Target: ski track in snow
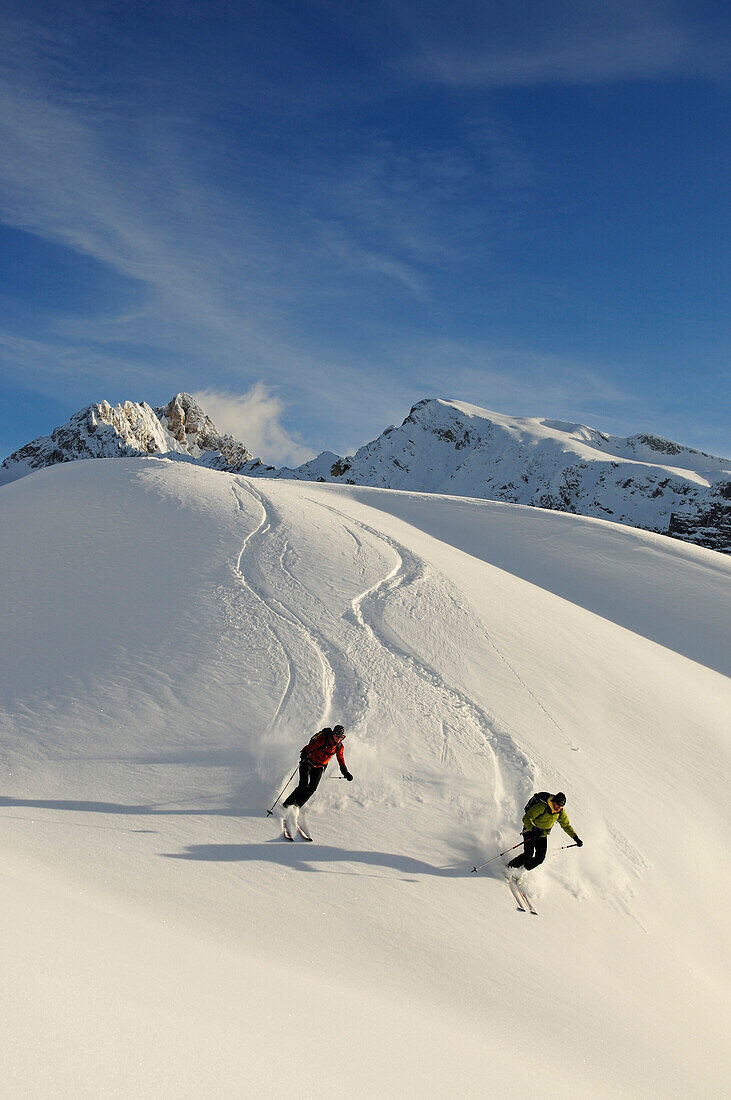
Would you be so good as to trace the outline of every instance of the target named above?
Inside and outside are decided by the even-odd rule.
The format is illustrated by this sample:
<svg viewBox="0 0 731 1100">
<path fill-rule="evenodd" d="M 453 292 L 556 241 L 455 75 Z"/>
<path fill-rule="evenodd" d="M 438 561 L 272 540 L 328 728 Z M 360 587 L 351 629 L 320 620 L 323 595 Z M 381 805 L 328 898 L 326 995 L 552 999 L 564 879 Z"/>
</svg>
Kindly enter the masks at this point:
<svg viewBox="0 0 731 1100">
<path fill-rule="evenodd" d="M 302 626 L 316 641 L 323 654 L 327 653 L 327 660 L 333 682 L 327 721 L 334 720 L 338 716 L 349 715 L 351 724 L 356 724 L 364 719 L 367 707 L 366 693 L 361 683 L 354 665 L 348 660 L 346 655 L 325 634 L 302 622 Z M 287 565 L 285 560 L 286 551 L 280 556 L 280 565 L 283 574 L 302 596 L 317 599 L 313 595 Z M 335 677 L 335 668 L 341 673 L 340 679 Z M 294 552 L 287 541 L 286 549 Z"/>
<path fill-rule="evenodd" d="M 245 554 L 250 548 L 250 544 L 257 539 L 264 539 L 269 529 L 269 524 L 267 512 L 260 500 L 252 493 L 262 508 L 262 518 L 258 526 L 246 536 L 233 569 L 237 578 L 267 609 L 274 616 L 276 612 L 262 595 L 247 579 L 242 568 L 242 562 Z M 274 721 L 280 719 L 284 712 L 288 702 L 292 695 L 296 681 L 296 667 L 291 655 L 281 636 L 281 632 L 277 631 L 274 625 L 270 623 L 270 628 L 281 649 L 287 671 L 286 680 L 280 699 L 274 711 Z M 243 514 L 244 510 L 243 504 L 237 494 L 235 485 L 231 487 L 238 510 Z"/>
<path fill-rule="evenodd" d="M 399 588 L 414 588 L 417 594 L 414 601 L 418 603 L 418 588 L 428 581 L 445 589 L 456 603 L 456 595 L 444 577 L 440 576 L 421 559 L 395 540 L 359 521 L 354 520 L 335 508 L 307 498 L 311 502 L 335 514 L 344 524 L 359 545 L 350 525 L 355 523 L 363 531 L 390 548 L 396 557 L 396 563 L 390 572 L 375 584 L 361 592 L 351 601 L 352 617 L 359 626 L 369 632 L 384 650 L 397 657 L 443 697 L 445 709 L 460 720 L 453 731 L 456 737 L 462 740 L 470 751 L 479 753 L 486 744 L 490 752 L 494 771 L 494 795 L 497 821 L 514 819 L 515 805 L 525 801 L 525 793 L 533 782 L 532 766 L 508 733 L 500 729 L 494 716 L 489 714 L 462 690 L 445 682 L 442 676 L 420 655 L 405 648 L 402 642 L 385 629 L 383 613 L 385 600 Z M 442 765 L 446 765 L 449 754 L 457 762 L 450 744 L 449 725 L 443 720 L 440 727 L 442 742 L 439 754 Z M 479 737 L 470 737 L 465 728 L 476 728 Z M 511 776 L 506 784 L 505 771 Z"/>
<path fill-rule="evenodd" d="M 260 495 L 243 482 L 244 487 L 262 508 L 262 518 L 257 528 L 246 536 L 233 569 L 237 578 L 265 608 L 269 616 L 269 626 L 280 647 L 286 666 L 286 681 L 272 718 L 272 725 L 288 722 L 288 711 L 293 706 L 301 676 L 297 670 L 297 659 L 292 647 L 284 640 L 293 627 L 304 644 L 304 652 L 313 648 L 322 688 L 321 714 L 326 714 L 330 706 L 333 678 L 325 657 L 311 634 L 302 623 L 267 592 L 263 579 L 261 586 L 255 582 L 254 577 L 259 568 L 260 546 L 264 545 L 271 531 L 271 517 Z M 234 485 L 232 490 L 238 509 L 243 513 L 244 507 Z M 244 571 L 244 558 L 251 558 L 251 568 Z"/>
<path fill-rule="evenodd" d="M 263 516 L 258 528 L 245 538 L 234 572 L 274 618 L 279 627 L 274 631 L 284 653 L 289 672 L 288 681 L 275 714 L 275 719 L 286 717 L 286 711 L 293 699 L 298 681 L 308 678 L 297 670 L 297 661 L 282 638 L 282 626 L 296 630 L 317 659 L 322 699 L 318 719 L 311 719 L 306 706 L 293 707 L 292 721 L 306 732 L 315 721 L 320 727 L 333 719 L 333 715 L 349 714 L 351 722 L 361 720 L 367 708 L 366 697 L 354 667 L 325 634 L 303 616 L 301 608 L 314 598 L 287 564 L 287 558 L 294 552 L 276 508 L 260 492 L 244 481 L 243 486 L 262 508 Z M 285 584 L 276 584 L 267 577 L 267 567 L 274 569 Z M 297 591 L 299 599 L 287 599 L 287 584 Z M 244 556 L 250 559 L 246 574 L 243 569 Z M 270 547 L 275 558 L 266 555 Z M 238 506 L 242 507 L 234 488 Z"/>
<path fill-rule="evenodd" d="M 537 785 L 535 765 L 525 756 L 509 732 L 502 728 L 494 715 L 489 713 L 462 690 L 450 684 L 420 655 L 407 649 L 383 624 L 388 597 L 400 589 L 415 589 L 414 606 L 418 606 L 418 588 L 429 583 L 437 585 L 444 591 L 446 605 L 449 598 L 462 610 L 469 614 L 450 583 L 400 543 L 337 509 L 308 498 L 314 504 L 327 508 L 339 518 L 360 549 L 363 545 L 352 529 L 353 524 L 390 548 L 396 557 L 395 565 L 386 576 L 357 595 L 351 602 L 352 616 L 361 627 L 367 630 L 388 653 L 396 656 L 443 696 L 450 718 L 441 720 L 439 754 L 441 766 L 464 774 L 456 748 L 461 740 L 471 754 L 480 755 L 483 742 L 490 747 L 494 768 L 494 820 L 496 838 L 503 836 L 505 827 L 512 829 L 516 818 L 522 818 L 524 803 Z M 611 906 L 627 914 L 643 928 L 634 911 L 631 878 L 649 867 L 647 862 L 615 825 L 607 821 L 608 830 L 621 862 L 629 867 L 623 885 L 616 881 L 610 891 L 596 884 L 598 891 Z M 480 625 L 480 633 L 573 751 L 578 748 L 505 656 L 490 635 Z M 552 778 L 555 789 L 565 785 L 563 778 L 547 760 L 541 768 L 542 774 Z M 578 897 L 580 888 L 567 882 L 566 887 Z M 478 738 L 468 736 L 470 728 L 479 730 Z M 487 817 L 487 806 L 478 812 Z"/>
<path fill-rule="evenodd" d="M 336 720 L 338 716 L 348 713 L 352 725 L 363 718 L 366 708 L 366 695 L 353 665 L 342 650 L 320 629 L 311 620 L 306 622 L 301 609 L 318 599 L 295 574 L 286 559 L 294 555 L 294 550 L 277 510 L 268 499 L 265 506 L 261 493 L 251 489 L 267 512 L 269 520 L 268 532 L 273 540 L 281 539 L 281 549 L 276 560 L 276 565 L 286 585 L 277 585 L 278 596 L 262 597 L 267 605 L 283 618 L 290 620 L 300 628 L 319 656 L 323 669 L 325 703 L 320 718 L 321 725 Z M 297 593 L 297 598 L 288 598 L 287 585 Z M 274 583 L 265 582 L 268 589 L 273 589 Z M 261 560 L 258 569 L 264 570 Z M 324 611 L 321 605 L 314 610 Z M 293 605 L 301 610 L 294 612 Z M 317 618 L 314 612 L 310 619 Z"/>
</svg>

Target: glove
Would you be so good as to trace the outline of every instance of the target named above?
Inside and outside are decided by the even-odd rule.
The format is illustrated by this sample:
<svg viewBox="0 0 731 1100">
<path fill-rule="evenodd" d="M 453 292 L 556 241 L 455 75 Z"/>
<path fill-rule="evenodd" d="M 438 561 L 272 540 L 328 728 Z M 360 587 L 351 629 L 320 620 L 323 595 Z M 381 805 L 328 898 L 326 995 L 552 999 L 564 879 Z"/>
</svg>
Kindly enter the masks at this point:
<svg viewBox="0 0 731 1100">
<path fill-rule="evenodd" d="M 583 846 L 583 841 L 577 836 L 575 836 L 574 839 L 576 846 L 581 847 Z"/>
<path fill-rule="evenodd" d="M 353 781 L 353 775 L 346 769 L 341 771 L 344 778 L 348 781 Z"/>
</svg>

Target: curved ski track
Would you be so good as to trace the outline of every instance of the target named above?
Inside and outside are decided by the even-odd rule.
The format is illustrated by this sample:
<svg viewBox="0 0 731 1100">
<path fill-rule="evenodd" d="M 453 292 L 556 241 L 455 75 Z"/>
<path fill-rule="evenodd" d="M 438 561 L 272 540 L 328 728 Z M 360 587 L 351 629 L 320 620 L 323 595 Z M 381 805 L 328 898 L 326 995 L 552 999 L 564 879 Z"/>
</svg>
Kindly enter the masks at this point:
<svg viewBox="0 0 731 1100">
<path fill-rule="evenodd" d="M 459 606 L 457 596 L 449 582 L 404 546 L 393 539 L 331 506 L 319 504 L 339 517 L 354 539 L 359 542 L 348 525 L 354 524 L 391 549 L 398 559 L 392 570 L 378 582 L 357 595 L 351 602 L 352 616 L 361 628 L 369 632 L 379 645 L 390 654 L 395 655 L 421 678 L 443 696 L 449 712 L 455 716 L 455 724 L 441 723 L 439 757 L 443 766 L 451 759 L 456 765 L 457 759 L 451 746 L 452 736 L 471 752 L 478 755 L 484 753 L 485 745 L 489 749 L 494 767 L 495 787 L 494 795 L 499 819 L 514 820 L 515 806 L 523 804 L 533 784 L 533 766 L 506 730 L 501 729 L 496 719 L 461 689 L 446 682 L 441 674 L 422 656 L 404 647 L 403 643 L 384 627 L 383 614 L 385 600 L 398 589 L 415 588 L 414 605 L 418 600 L 418 587 L 428 582 L 439 584 Z M 469 727 L 476 728 L 479 737 L 469 736 Z M 506 785 L 504 771 L 510 772 L 510 780 Z M 363 609 L 370 611 L 367 619 Z"/>
<path fill-rule="evenodd" d="M 242 559 L 250 544 L 254 540 L 265 536 L 269 528 L 268 518 L 266 510 L 256 494 L 252 493 L 262 508 L 262 518 L 258 526 L 246 536 L 233 569 L 240 582 L 275 616 L 275 610 L 269 606 L 266 599 L 247 580 L 242 570 Z M 290 653 L 274 625 L 270 623 L 270 628 L 279 645 L 283 655 L 287 671 L 286 682 L 280 699 L 274 711 L 275 722 L 282 714 L 293 689 L 296 675 L 295 666 Z M 236 491 L 236 487 L 232 485 L 232 490 L 238 510 L 244 512 L 243 505 Z"/>
<path fill-rule="evenodd" d="M 273 619 L 271 628 L 282 650 L 288 670 L 287 682 L 274 714 L 274 721 L 286 717 L 286 710 L 295 693 L 297 681 L 297 663 L 283 636 L 287 626 L 299 632 L 301 639 L 313 650 L 320 669 L 322 699 L 319 722 L 325 723 L 331 710 L 335 683 L 335 676 L 328 660 L 316 637 L 299 616 L 270 593 L 261 569 L 259 544 L 263 545 L 272 528 L 272 516 L 266 506 L 263 497 L 246 482 L 238 482 L 257 501 L 262 510 L 262 518 L 258 527 L 246 536 L 233 570 L 240 580 L 266 608 Z M 252 556 L 251 569 L 245 574 L 243 570 L 243 560 L 246 553 Z M 244 510 L 234 484 L 232 489 L 238 508 Z M 254 580 L 254 575 L 257 570 L 262 581 L 257 585 Z"/>
</svg>

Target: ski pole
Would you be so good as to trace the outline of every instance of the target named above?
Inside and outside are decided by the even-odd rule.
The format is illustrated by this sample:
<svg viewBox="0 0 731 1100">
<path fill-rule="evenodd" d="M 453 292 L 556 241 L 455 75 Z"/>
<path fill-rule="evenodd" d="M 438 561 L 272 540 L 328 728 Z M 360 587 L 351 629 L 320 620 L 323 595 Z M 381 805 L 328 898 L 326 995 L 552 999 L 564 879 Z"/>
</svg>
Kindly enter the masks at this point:
<svg viewBox="0 0 731 1100">
<path fill-rule="evenodd" d="M 522 840 L 515 845 L 511 848 L 499 853 L 484 863 L 478 866 L 473 867 L 471 873 L 478 872 L 482 868 L 500 857 L 517 848 L 522 845 Z"/>
<path fill-rule="evenodd" d="M 292 774 L 287 781 L 277 797 L 274 802 L 271 808 L 267 812 L 266 816 L 271 816 L 273 812 L 274 808 L 299 768 L 296 767 Z"/>
</svg>

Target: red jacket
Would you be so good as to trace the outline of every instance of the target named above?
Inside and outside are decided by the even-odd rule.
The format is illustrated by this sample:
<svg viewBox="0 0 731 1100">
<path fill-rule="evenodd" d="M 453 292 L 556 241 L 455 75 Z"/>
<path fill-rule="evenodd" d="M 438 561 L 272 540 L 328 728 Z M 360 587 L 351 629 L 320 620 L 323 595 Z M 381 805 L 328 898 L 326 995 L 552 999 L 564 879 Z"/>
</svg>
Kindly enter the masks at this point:
<svg viewBox="0 0 731 1100">
<path fill-rule="evenodd" d="M 325 768 L 333 756 L 337 754 L 337 759 L 341 769 L 346 768 L 343 751 L 343 739 L 338 739 L 331 728 L 327 727 L 313 736 L 309 743 L 301 749 L 301 755 L 306 756 L 315 767 Z"/>
</svg>

